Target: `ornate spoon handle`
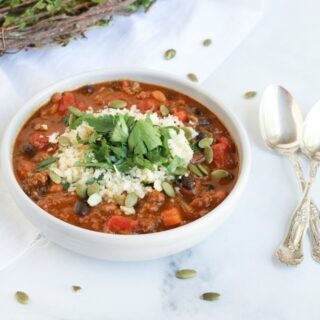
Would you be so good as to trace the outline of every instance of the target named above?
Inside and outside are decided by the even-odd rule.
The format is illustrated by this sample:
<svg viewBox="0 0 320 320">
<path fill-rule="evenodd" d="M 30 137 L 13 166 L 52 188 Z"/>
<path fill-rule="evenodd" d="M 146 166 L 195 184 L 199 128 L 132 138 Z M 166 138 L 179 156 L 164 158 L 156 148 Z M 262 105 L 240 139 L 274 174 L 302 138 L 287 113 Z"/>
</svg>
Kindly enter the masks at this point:
<svg viewBox="0 0 320 320">
<path fill-rule="evenodd" d="M 314 259 L 318 262 L 320 262 L 320 211 L 311 198 L 310 205 L 310 215 L 309 220 L 310 234 L 312 242 L 312 255 Z M 296 155 L 297 154 L 293 154 L 288 156 L 294 168 L 296 174 L 300 183 L 301 189 L 304 190 L 306 184 L 303 172 L 299 161 Z"/>
<path fill-rule="evenodd" d="M 279 260 L 287 264 L 294 265 L 301 263 L 303 259 L 302 245 L 303 237 L 307 228 L 309 223 L 310 203 L 310 192 L 311 188 L 316 176 L 317 170 L 319 165 L 318 162 L 312 161 L 309 176 L 309 181 L 305 185 L 305 186 L 302 198 L 298 206 L 295 210 L 292 217 L 290 226 L 289 231 L 286 238 L 283 243 L 278 250 L 276 254 Z"/>
</svg>

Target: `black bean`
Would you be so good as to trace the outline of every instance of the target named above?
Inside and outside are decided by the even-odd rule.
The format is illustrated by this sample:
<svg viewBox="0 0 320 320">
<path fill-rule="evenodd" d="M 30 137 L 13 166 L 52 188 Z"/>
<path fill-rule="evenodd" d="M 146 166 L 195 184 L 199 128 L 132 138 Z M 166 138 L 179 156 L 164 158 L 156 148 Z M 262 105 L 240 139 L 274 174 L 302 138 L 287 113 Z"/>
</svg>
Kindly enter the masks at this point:
<svg viewBox="0 0 320 320">
<path fill-rule="evenodd" d="M 24 145 L 23 144 L 22 149 L 23 153 L 30 157 L 33 157 L 36 153 L 36 148 L 31 144 L 29 143 Z"/>
<path fill-rule="evenodd" d="M 197 136 L 195 137 L 197 141 L 199 141 L 207 136 L 202 132 L 199 132 Z"/>
<path fill-rule="evenodd" d="M 91 85 L 86 85 L 88 86 L 84 86 L 82 90 L 84 94 L 89 94 L 89 95 L 93 93 L 95 90 L 93 86 Z"/>
<path fill-rule="evenodd" d="M 199 120 L 199 125 L 207 125 L 211 124 L 211 120 L 206 118 L 202 118 L 200 119 Z"/>
<path fill-rule="evenodd" d="M 206 184 L 205 187 L 208 191 L 211 191 L 215 189 L 215 186 L 212 184 Z"/>
<path fill-rule="evenodd" d="M 38 194 L 43 197 L 44 196 L 45 196 L 48 190 L 48 187 L 44 185 L 42 186 L 40 186 L 37 191 L 38 191 Z"/>
<path fill-rule="evenodd" d="M 200 109 L 196 107 L 194 109 L 194 113 L 198 116 L 204 116 L 204 112 Z"/>
<path fill-rule="evenodd" d="M 195 184 L 196 185 L 194 176 L 190 175 L 188 176 L 183 176 L 181 179 L 181 184 L 185 189 L 192 190 L 195 188 Z"/>
<path fill-rule="evenodd" d="M 75 205 L 74 206 L 74 212 L 80 216 L 84 216 L 88 215 L 90 211 L 90 207 L 89 206 L 86 202 L 82 201 L 77 201 Z"/>
</svg>

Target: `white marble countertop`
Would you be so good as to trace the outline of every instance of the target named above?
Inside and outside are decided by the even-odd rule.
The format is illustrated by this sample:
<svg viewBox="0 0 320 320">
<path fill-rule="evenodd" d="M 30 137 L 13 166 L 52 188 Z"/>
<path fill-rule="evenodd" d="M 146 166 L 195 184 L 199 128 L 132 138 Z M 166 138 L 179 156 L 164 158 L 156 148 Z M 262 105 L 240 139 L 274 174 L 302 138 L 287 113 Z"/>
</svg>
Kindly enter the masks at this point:
<svg viewBox="0 0 320 320">
<path fill-rule="evenodd" d="M 232 55 L 203 85 L 236 113 L 246 127 L 252 144 L 253 158 L 252 172 L 248 188 L 233 215 L 207 240 L 190 250 L 161 260 L 139 263 L 119 263 L 98 261 L 77 255 L 52 244 L 36 250 L 0 273 L 0 319 L 80 320 L 84 319 L 97 320 L 103 319 L 124 320 L 174 319 L 273 320 L 289 320 L 302 319 L 315 320 L 320 318 L 320 266 L 310 258 L 309 240 L 305 244 L 305 262 L 297 267 L 287 267 L 273 260 L 273 253 L 284 236 L 290 215 L 297 202 L 299 191 L 291 169 L 286 160 L 270 153 L 265 149 L 260 138 L 257 118 L 259 97 L 252 100 L 244 100 L 241 95 L 248 90 L 255 90 L 261 93 L 264 87 L 271 82 L 284 84 L 293 92 L 305 113 L 320 97 L 320 82 L 318 78 L 320 67 L 319 15 L 320 3 L 316 0 L 304 2 L 297 0 L 288 1 L 270 0 L 263 19 L 251 34 Z M 194 279 L 182 281 L 174 277 L 175 269 L 194 267 L 199 275 Z M 13 292 L 23 290 L 29 293 L 31 300 L 27 306 L 17 304 L 13 298 Z M 220 301 L 206 302 L 198 298 L 203 291 L 216 291 L 221 293 Z M 320 177 L 314 194 L 316 200 L 320 201 Z M 71 292 L 70 286 L 80 284 L 83 289 L 78 293 Z"/>
</svg>

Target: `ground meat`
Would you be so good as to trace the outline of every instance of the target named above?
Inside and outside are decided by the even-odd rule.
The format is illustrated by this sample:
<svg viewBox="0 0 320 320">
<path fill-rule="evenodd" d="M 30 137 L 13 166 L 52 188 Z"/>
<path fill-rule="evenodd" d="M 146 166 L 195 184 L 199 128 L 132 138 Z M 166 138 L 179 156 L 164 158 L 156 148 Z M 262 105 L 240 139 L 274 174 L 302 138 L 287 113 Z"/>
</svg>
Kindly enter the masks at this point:
<svg viewBox="0 0 320 320">
<path fill-rule="evenodd" d="M 160 215 L 156 217 L 152 214 L 146 215 L 148 214 L 145 214 L 142 219 L 139 220 L 140 215 L 138 215 L 139 227 L 139 233 L 149 233 L 156 232 L 158 228 L 158 227 L 162 221 L 161 217 Z"/>
<path fill-rule="evenodd" d="M 225 199 L 228 194 L 226 191 L 222 190 L 216 190 L 218 191 L 212 190 L 214 191 L 209 191 L 204 193 L 198 197 L 197 197 L 189 204 L 194 208 L 201 208 L 201 209 L 205 208 L 209 208 L 213 206 L 215 207 Z"/>
<path fill-rule="evenodd" d="M 98 207 L 101 211 L 102 213 L 110 215 L 115 214 L 121 214 L 122 212 L 119 207 L 115 202 L 108 202 L 110 203 L 105 203 L 101 205 Z"/>
<path fill-rule="evenodd" d="M 166 197 L 162 192 L 156 191 L 152 191 L 147 194 L 143 200 L 142 205 L 138 207 L 137 212 L 137 219 L 139 222 L 139 229 L 141 233 L 146 233 L 155 232 L 161 222 L 160 212 L 158 216 L 154 214 L 159 212 L 165 201 Z"/>
<path fill-rule="evenodd" d="M 24 179 L 24 183 L 23 188 L 26 193 L 34 200 L 38 200 L 41 197 L 45 196 L 48 190 L 49 177 L 47 172 L 38 172 L 34 173 L 33 171 L 29 172 L 28 172 Z"/>
<path fill-rule="evenodd" d="M 84 227 L 84 228 L 96 231 L 102 231 L 105 224 L 108 216 L 107 215 L 103 215 L 101 211 L 97 208 L 93 208 L 95 209 L 91 210 L 90 214 L 84 217 L 79 218 L 79 221 L 82 227 Z"/>
<path fill-rule="evenodd" d="M 141 87 L 139 83 L 135 81 L 123 81 L 122 84 L 122 91 L 126 92 L 127 94 L 132 95 L 141 91 Z"/>
<path fill-rule="evenodd" d="M 138 214 L 143 215 L 144 215 L 149 212 L 158 212 L 161 207 L 165 201 L 165 195 L 161 192 L 157 191 L 153 191 L 148 193 L 147 194 L 144 199 L 143 198 L 142 204 L 138 209 Z"/>
<path fill-rule="evenodd" d="M 51 213 L 58 218 L 73 224 L 77 225 L 78 221 L 78 218 L 71 208 L 72 208 L 78 199 L 77 195 L 70 194 L 66 194 L 63 192 L 59 192 L 61 193 L 50 194 L 43 198 L 39 199 L 37 203 L 40 207 L 46 211 Z"/>
<path fill-rule="evenodd" d="M 33 171 L 36 165 L 35 163 L 30 161 L 24 160 L 20 160 L 19 165 L 16 170 L 18 176 L 23 182 L 26 177 L 27 177 L 29 173 Z"/>
<path fill-rule="evenodd" d="M 47 170 L 44 172 L 39 172 L 35 173 L 33 172 L 29 172 L 24 182 L 30 187 L 38 187 L 46 185 L 49 179 Z"/>
</svg>

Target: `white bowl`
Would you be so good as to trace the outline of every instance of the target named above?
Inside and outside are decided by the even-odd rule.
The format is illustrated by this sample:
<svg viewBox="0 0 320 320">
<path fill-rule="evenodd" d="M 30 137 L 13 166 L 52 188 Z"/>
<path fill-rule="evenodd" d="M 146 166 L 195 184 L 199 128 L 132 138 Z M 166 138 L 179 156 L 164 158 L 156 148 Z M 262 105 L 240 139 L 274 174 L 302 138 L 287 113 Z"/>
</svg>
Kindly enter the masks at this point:
<svg viewBox="0 0 320 320">
<path fill-rule="evenodd" d="M 210 235 L 216 228 L 232 212 L 245 188 L 249 173 L 251 159 L 248 138 L 242 126 L 232 113 L 197 86 L 185 82 L 172 76 L 154 71 L 138 70 L 100 70 L 75 76 L 55 84 L 42 91 L 27 102 L 17 113 L 8 126 L 3 139 L 1 149 L 2 171 L 10 192 L 16 203 L 23 213 L 30 221 L 37 228 L 50 240 L 66 248 L 84 255 L 103 259 L 123 261 L 133 261 L 153 259 L 170 255 L 186 249 L 198 243 Z M 139 235 L 119 235 L 102 233 L 88 230 L 74 226 L 56 218 L 39 207 L 25 194 L 15 178 L 12 162 L 12 153 L 15 140 L 20 129 L 31 114 L 48 101 L 53 93 L 75 89 L 84 85 L 120 79 L 128 79 L 167 87 L 183 93 L 193 98 L 213 111 L 219 118 L 229 131 L 237 145 L 240 157 L 240 170 L 238 179 L 232 191 L 222 203 L 208 214 L 186 225 L 170 230 L 156 233 Z"/>
</svg>

